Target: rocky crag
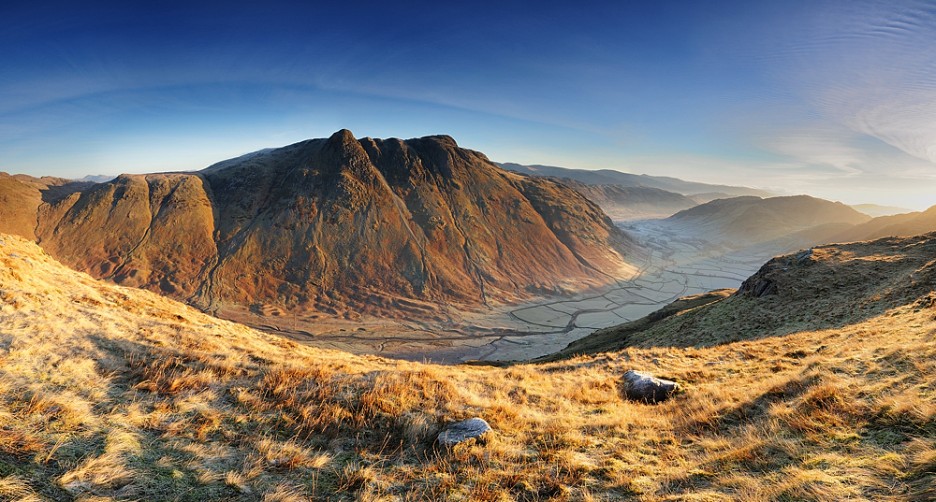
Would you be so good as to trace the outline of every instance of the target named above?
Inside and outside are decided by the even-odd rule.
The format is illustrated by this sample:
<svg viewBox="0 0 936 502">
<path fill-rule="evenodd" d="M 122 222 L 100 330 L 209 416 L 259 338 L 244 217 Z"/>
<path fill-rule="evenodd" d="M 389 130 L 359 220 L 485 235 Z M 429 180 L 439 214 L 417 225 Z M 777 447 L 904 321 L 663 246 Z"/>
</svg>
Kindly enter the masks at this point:
<svg viewBox="0 0 936 502">
<path fill-rule="evenodd" d="M 534 178 L 503 171 L 480 153 L 460 148 L 450 136 L 435 136 L 408 140 L 357 138 L 344 129 L 325 139 L 315 139 L 230 159 L 198 172 L 121 176 L 109 182 L 51 191 L 51 186 L 21 177 L 5 177 L 6 211 L 17 215 L 10 232 L 36 239 L 47 252 L 73 268 L 117 283 L 158 291 L 211 312 L 252 311 L 262 315 L 317 312 L 332 316 L 441 317 L 446 305 L 471 308 L 596 287 L 633 274 L 641 255 L 634 242 L 613 224 L 601 210 L 578 193 L 553 180 Z"/>
</svg>

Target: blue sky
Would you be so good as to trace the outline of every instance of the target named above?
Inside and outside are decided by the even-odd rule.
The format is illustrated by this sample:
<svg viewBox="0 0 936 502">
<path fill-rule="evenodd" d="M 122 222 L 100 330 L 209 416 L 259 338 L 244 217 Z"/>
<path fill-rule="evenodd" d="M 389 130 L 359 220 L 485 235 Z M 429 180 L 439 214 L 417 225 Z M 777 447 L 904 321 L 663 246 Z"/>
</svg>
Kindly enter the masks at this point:
<svg viewBox="0 0 936 502">
<path fill-rule="evenodd" d="M 683 2 L 392 2 L 218 3 L 126 2 L 115 4 L 72 2 L 0 6 L 0 171 L 62 176 L 197 169 L 239 154 L 350 129 L 359 137 L 408 137 L 444 133 L 498 161 L 615 169 L 703 181 L 758 186 L 790 193 L 807 193 L 852 203 L 875 202 L 922 209 L 936 201 L 936 3 L 920 1 L 695 1 Z"/>
</svg>

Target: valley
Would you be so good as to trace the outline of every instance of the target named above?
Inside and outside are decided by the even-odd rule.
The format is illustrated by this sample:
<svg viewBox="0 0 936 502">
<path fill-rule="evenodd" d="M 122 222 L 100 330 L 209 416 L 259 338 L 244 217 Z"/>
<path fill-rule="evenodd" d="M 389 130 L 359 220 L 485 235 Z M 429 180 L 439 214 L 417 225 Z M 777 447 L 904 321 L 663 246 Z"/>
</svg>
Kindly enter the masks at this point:
<svg viewBox="0 0 936 502">
<path fill-rule="evenodd" d="M 626 173 L 492 163 L 483 153 L 459 147 L 453 138 L 442 135 L 408 139 L 359 138 L 342 129 L 331 136 L 259 151 L 216 163 L 200 171 L 120 176 L 100 183 L 0 174 L 0 230 L 32 239 L 63 263 L 100 279 L 154 291 L 185 302 L 211 314 L 316 347 L 435 363 L 526 360 L 552 354 L 595 330 L 640 319 L 683 296 L 736 287 L 770 257 L 819 244 L 921 233 L 933 228 L 933 210 L 873 218 L 846 205 L 804 195 L 762 198 L 761 190 Z"/>
<path fill-rule="evenodd" d="M 634 321 L 660 309 L 679 298 L 721 289 L 735 289 L 772 257 L 831 242 L 869 239 L 882 236 L 881 226 L 901 236 L 933 230 L 932 211 L 873 219 L 844 205 L 806 196 L 760 198 L 753 195 L 716 200 L 688 209 L 667 218 L 615 220 L 617 226 L 645 253 L 634 264 L 639 270 L 634 277 L 617 279 L 611 285 L 564 297 L 494 307 L 482 312 L 448 312 L 449 320 L 412 321 L 405 323 L 385 320 L 369 323 L 317 319 L 314 328 L 292 329 L 288 318 L 258 317 L 241 321 L 274 331 L 302 343 L 356 353 L 449 364 L 470 361 L 502 362 L 537 358 L 560 351 L 569 344 L 599 329 Z"/>
<path fill-rule="evenodd" d="M 748 246 L 737 249 L 709 242 L 699 237 L 688 237 L 663 219 L 619 222 L 622 229 L 635 238 L 638 245 L 649 250 L 645 260 L 637 264 L 641 270 L 633 279 L 619 279 L 611 286 L 567 298 L 543 300 L 494 308 L 492 312 L 451 314 L 459 317 L 443 323 L 421 322 L 398 323 L 386 320 L 345 322 L 338 320 L 322 320 L 313 328 L 295 329 L 289 316 L 254 316 L 248 323 L 312 346 L 412 360 L 452 363 L 471 361 L 504 361 L 536 358 L 560 350 L 573 341 L 599 329 L 638 319 L 665 306 L 680 297 L 725 288 L 736 288 L 772 256 L 796 250 L 795 243 L 774 242 L 759 246 Z"/>
</svg>

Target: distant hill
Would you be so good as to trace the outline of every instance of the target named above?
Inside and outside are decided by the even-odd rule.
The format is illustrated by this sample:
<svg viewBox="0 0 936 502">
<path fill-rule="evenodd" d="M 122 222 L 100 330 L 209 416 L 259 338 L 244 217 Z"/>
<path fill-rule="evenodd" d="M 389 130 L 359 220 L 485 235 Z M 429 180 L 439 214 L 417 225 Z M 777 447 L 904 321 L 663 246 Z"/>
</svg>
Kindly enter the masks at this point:
<svg viewBox="0 0 936 502">
<path fill-rule="evenodd" d="M 599 206 L 615 221 L 648 218 L 665 218 L 681 210 L 695 206 L 699 203 L 692 198 L 676 193 L 656 188 L 640 186 L 628 186 L 616 184 L 587 184 L 568 178 L 562 178 L 561 182 L 574 189 Z"/>
<path fill-rule="evenodd" d="M 609 169 L 595 170 L 576 169 L 552 166 L 536 165 L 523 165 L 512 163 L 499 163 L 501 167 L 508 170 L 534 176 L 542 176 L 572 179 L 588 185 L 619 185 L 629 187 L 645 187 L 654 188 L 688 196 L 694 196 L 697 203 L 707 202 L 716 198 L 720 198 L 749 195 L 763 197 L 769 197 L 775 195 L 767 191 L 746 187 L 709 184 L 682 180 L 677 178 L 657 176 L 631 174 Z"/>
<path fill-rule="evenodd" d="M 885 206 L 874 204 L 858 204 L 850 206 L 858 211 L 873 217 L 886 216 L 913 212 L 909 209 L 893 206 Z"/>
<path fill-rule="evenodd" d="M 107 182 L 113 180 L 117 176 L 109 175 L 87 175 L 75 181 L 83 182 L 100 183 Z"/>
<path fill-rule="evenodd" d="M 451 137 L 437 136 L 407 140 L 356 139 L 345 129 L 326 139 L 314 139 L 281 148 L 264 150 L 216 164 L 200 172 L 127 175 L 102 183 L 82 185 L 82 190 L 50 197 L 54 187 L 47 183 L 4 179 L 8 201 L 3 210 L 16 214 L 5 223 L 13 233 L 36 238 L 49 253 L 74 268 L 125 285 L 152 289 L 224 315 L 246 312 L 319 313 L 350 318 L 362 313 L 388 317 L 437 317 L 450 304 L 468 308 L 599 286 L 636 271 L 630 260 L 641 254 L 635 243 L 589 200 L 554 180 L 522 176 L 499 169 L 482 154 L 460 148 Z"/>
<path fill-rule="evenodd" d="M 793 236 L 802 238 L 804 245 L 823 243 L 854 225 L 868 222 L 871 217 L 861 213 L 844 204 L 803 195 L 771 198 L 743 197 L 716 200 L 679 212 L 664 221 L 669 225 L 685 234 L 703 236 L 709 242 L 719 242 L 732 247 L 742 247 Z"/>
<path fill-rule="evenodd" d="M 835 236 L 835 240 L 840 241 L 870 240 L 882 237 L 895 236 L 911 236 L 936 231 L 936 206 L 934 206 L 922 212 L 913 212 L 875 218 L 865 223 L 846 230 Z"/>
</svg>

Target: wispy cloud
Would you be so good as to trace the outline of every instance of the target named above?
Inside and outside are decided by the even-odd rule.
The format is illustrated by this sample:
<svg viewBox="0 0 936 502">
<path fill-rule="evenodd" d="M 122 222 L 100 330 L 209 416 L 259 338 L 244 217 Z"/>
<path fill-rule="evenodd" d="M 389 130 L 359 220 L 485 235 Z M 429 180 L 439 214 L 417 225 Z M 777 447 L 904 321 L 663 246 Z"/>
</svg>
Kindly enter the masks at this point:
<svg viewBox="0 0 936 502">
<path fill-rule="evenodd" d="M 740 183 L 870 200 L 877 190 L 889 197 L 931 180 L 936 169 L 936 6 L 931 0 L 885 0 L 757 2 L 728 0 L 715 3 L 612 2 L 584 9 L 569 3 L 547 3 L 534 10 L 502 2 L 485 10 L 450 4 L 407 10 L 386 2 L 350 8 L 343 4 L 298 8 L 264 4 L 245 11 L 184 6 L 154 9 L 126 6 L 100 12 L 80 6 L 54 17 L 28 6 L 0 8 L 11 29 L 0 32 L 0 144 L 0 162 L 20 163 L 42 175 L 64 158 L 74 165 L 125 169 L 120 159 L 133 159 L 134 165 L 187 165 L 198 146 L 180 140 L 201 137 L 216 152 L 242 153 L 251 145 L 273 146 L 343 127 L 396 136 L 446 132 L 500 160 L 588 167 L 610 167 L 724 183 Z M 147 153 L 134 157 L 127 144 Z"/>
</svg>

